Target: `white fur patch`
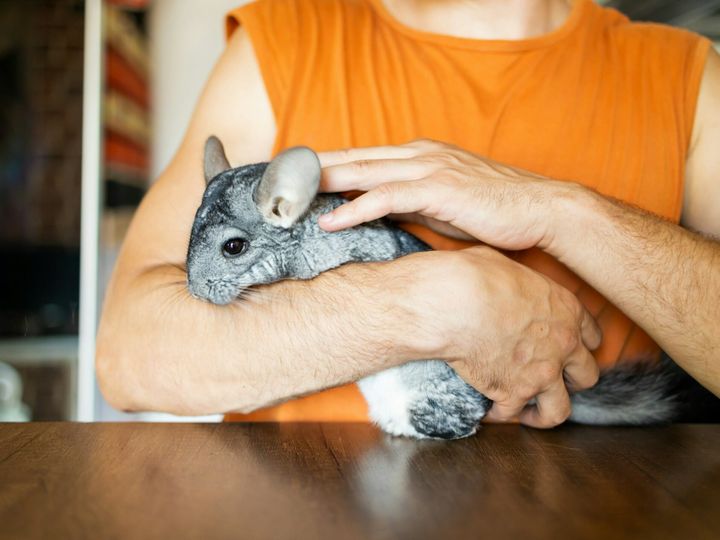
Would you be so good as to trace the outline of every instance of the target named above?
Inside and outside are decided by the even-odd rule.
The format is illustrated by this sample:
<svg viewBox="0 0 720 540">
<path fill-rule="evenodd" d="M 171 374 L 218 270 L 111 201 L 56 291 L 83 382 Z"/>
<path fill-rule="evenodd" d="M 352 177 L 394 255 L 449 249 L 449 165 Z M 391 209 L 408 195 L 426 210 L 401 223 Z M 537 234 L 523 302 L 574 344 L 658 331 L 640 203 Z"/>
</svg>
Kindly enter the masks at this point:
<svg viewBox="0 0 720 540">
<path fill-rule="evenodd" d="M 400 376 L 400 368 L 392 368 L 357 381 L 358 385 L 368 404 L 370 419 L 385 431 L 393 435 L 420 438 L 425 437 L 414 429 L 410 423 L 409 412 L 409 407 L 415 398 L 411 390 L 406 387 Z"/>
</svg>

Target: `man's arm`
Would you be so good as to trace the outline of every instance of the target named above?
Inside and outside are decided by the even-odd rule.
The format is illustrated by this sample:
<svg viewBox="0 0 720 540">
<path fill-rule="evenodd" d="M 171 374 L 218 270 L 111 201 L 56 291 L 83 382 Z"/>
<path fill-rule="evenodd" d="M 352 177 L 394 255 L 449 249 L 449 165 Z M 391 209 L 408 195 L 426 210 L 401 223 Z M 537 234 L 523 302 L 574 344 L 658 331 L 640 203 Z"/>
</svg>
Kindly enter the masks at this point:
<svg viewBox="0 0 720 540">
<path fill-rule="evenodd" d="M 693 134 L 689 158 L 687 163 L 682 220 L 683 225 L 691 229 L 720 238 L 720 153 L 718 149 L 720 145 L 720 56 L 717 52 L 711 51 L 708 59 L 700 89 L 693 128 Z"/>
<path fill-rule="evenodd" d="M 720 168 L 720 56 L 711 50 L 706 66 L 697 105 L 691 150 L 688 158 L 682 225 L 709 236 L 692 233 L 647 214 L 592 194 L 585 193 L 568 201 L 569 208 L 580 228 L 574 232 L 561 227 L 552 248 L 562 260 L 582 276 L 589 276 L 595 286 L 653 336 L 666 352 L 716 395 L 720 395 L 720 242 Z"/>
<path fill-rule="evenodd" d="M 264 290 L 269 300 L 223 309 L 191 298 L 185 289 L 186 277 L 183 268 L 191 224 L 204 188 L 201 153 L 206 136 L 214 133 L 226 141 L 230 161 L 236 165 L 268 159 L 275 132 L 272 114 L 249 40 L 239 30 L 233 37 L 204 90 L 181 148 L 140 206 L 130 228 L 109 287 L 98 336 L 97 371 L 102 390 L 111 403 L 121 409 L 150 409 L 189 414 L 252 409 L 292 396 L 354 380 L 367 373 L 410 359 L 403 341 L 417 338 L 413 347 L 422 348 L 422 340 L 413 329 L 414 317 L 404 309 L 405 302 L 397 296 L 404 288 L 393 282 L 397 270 L 404 280 L 410 271 L 401 267 L 383 268 L 379 279 L 380 265 L 347 268 L 309 283 L 282 283 Z"/>
<path fill-rule="evenodd" d="M 650 334 L 669 355 L 701 383 L 720 396 L 720 276 L 720 244 L 644 212 L 610 200 L 590 191 L 579 191 L 565 200 L 562 207 L 572 228 L 561 225 L 557 227 L 547 250 L 585 279 Z"/>
</svg>

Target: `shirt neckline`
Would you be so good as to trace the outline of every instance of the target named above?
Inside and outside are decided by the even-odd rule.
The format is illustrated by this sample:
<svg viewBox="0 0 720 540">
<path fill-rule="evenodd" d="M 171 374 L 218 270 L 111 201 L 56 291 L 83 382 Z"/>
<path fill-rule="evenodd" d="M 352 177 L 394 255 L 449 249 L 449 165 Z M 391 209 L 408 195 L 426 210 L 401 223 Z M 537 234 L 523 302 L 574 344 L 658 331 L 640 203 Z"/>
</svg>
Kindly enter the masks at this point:
<svg viewBox="0 0 720 540">
<path fill-rule="evenodd" d="M 368 0 L 376 12 L 386 23 L 399 32 L 417 40 L 442 45 L 468 49 L 502 52 L 508 52 L 528 50 L 549 46 L 561 40 L 576 29 L 584 19 L 592 0 L 574 0 L 569 14 L 563 25 L 548 33 L 527 39 L 513 40 L 491 40 L 468 38 L 435 33 L 416 29 L 406 25 L 395 18 L 388 10 L 382 0 Z"/>
</svg>

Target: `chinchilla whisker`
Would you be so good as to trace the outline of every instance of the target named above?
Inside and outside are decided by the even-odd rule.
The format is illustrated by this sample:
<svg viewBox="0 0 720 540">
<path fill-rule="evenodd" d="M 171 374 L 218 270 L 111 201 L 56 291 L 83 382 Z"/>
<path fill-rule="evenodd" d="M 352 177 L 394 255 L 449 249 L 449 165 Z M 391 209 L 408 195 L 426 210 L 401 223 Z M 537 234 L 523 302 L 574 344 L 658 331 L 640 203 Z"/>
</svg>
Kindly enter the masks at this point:
<svg viewBox="0 0 720 540">
<path fill-rule="evenodd" d="M 150 266 L 147 270 L 148 272 L 152 272 L 154 273 L 162 270 L 167 271 L 171 269 L 180 271 L 186 275 L 187 273 L 187 268 L 185 264 L 172 262 L 168 262 L 166 263 L 162 263 Z"/>
<path fill-rule="evenodd" d="M 252 308 L 247 300 L 242 297 L 238 297 L 226 306 L 235 309 L 239 309 L 246 313 L 251 312 Z"/>
<path fill-rule="evenodd" d="M 181 301 L 185 300 L 191 296 L 184 283 L 182 286 L 178 286 L 173 290 L 171 290 L 170 294 L 161 302 L 160 307 L 161 310 L 167 312 L 174 308 Z M 168 284 L 164 284 L 167 286 Z"/>
<path fill-rule="evenodd" d="M 253 303 L 258 304 L 258 298 L 257 294 L 253 291 L 248 290 L 244 290 L 238 295 L 234 301 L 234 303 L 245 305 L 248 303 Z"/>
<path fill-rule="evenodd" d="M 182 263 L 176 263 L 173 262 L 169 263 L 165 263 L 165 266 L 168 266 L 179 270 L 183 272 L 183 273 L 187 273 L 187 268 L 186 264 Z"/>
<path fill-rule="evenodd" d="M 260 290 L 250 288 L 244 291 L 244 297 L 249 300 L 256 303 L 264 303 L 268 301 L 275 302 L 280 302 L 286 300 L 285 295 L 279 295 L 270 288 L 264 288 Z"/>
<path fill-rule="evenodd" d="M 159 284 L 159 288 L 169 288 L 167 287 L 176 288 L 182 288 L 186 289 L 188 284 L 186 280 L 179 280 L 177 281 L 172 281 L 164 283 L 160 285 Z"/>
</svg>

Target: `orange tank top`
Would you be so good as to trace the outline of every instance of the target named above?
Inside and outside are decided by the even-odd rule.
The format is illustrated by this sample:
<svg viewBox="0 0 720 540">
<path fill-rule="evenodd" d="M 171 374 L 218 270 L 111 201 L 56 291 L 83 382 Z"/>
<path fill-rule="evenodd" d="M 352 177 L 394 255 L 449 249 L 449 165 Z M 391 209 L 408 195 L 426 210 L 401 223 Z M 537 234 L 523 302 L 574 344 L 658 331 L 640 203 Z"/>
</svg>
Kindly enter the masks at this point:
<svg viewBox="0 0 720 540">
<path fill-rule="evenodd" d="M 681 213 L 684 173 L 700 82 L 710 42 L 692 33 L 659 25 L 632 23 L 617 11 L 601 7 L 588 0 L 575 0 L 569 17 L 559 29 L 540 37 L 518 41 L 478 40 L 427 33 L 403 25 L 386 10 L 381 0 L 261 0 L 232 11 L 227 18 L 228 35 L 241 24 L 252 41 L 276 121 L 277 131 L 273 154 L 290 145 L 307 145 L 319 151 L 347 147 L 403 143 L 421 136 L 449 142 L 493 159 L 558 179 L 572 180 L 677 222 Z M 647 335 L 614 306 L 557 261 L 536 249 L 510 254 L 513 258 L 545 274 L 576 293 L 602 327 L 605 340 L 595 355 L 601 365 L 658 353 L 658 348 Z M 229 420 L 367 420 L 365 404 L 355 385 L 347 385 L 245 415 L 228 415 Z M 416 226 L 409 229 L 437 249 L 460 249 L 468 244 L 447 239 Z"/>
</svg>

